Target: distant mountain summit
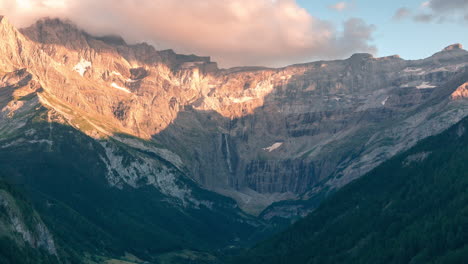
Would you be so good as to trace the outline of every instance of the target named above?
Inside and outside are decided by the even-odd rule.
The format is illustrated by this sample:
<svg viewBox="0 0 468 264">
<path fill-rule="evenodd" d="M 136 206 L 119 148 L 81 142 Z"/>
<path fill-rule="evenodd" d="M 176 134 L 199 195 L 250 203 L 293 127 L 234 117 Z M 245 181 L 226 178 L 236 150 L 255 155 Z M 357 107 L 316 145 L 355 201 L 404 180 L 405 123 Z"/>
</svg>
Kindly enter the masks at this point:
<svg viewBox="0 0 468 264">
<path fill-rule="evenodd" d="M 463 50 L 463 48 L 462 44 L 456 43 L 458 44 L 453 44 L 443 49 L 445 50 L 442 51 L 448 51 L 459 50 Z"/>
</svg>

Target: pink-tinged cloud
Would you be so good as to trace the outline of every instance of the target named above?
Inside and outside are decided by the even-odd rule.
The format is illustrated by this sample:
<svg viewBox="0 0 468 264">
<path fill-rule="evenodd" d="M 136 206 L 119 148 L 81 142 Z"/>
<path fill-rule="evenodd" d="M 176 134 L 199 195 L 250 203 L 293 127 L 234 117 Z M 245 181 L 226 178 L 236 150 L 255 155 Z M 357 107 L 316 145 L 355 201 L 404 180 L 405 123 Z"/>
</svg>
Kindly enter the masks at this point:
<svg viewBox="0 0 468 264">
<path fill-rule="evenodd" d="M 404 7 L 400 8 L 395 12 L 395 13 L 393 17 L 394 20 L 401 20 L 406 18 L 410 16 L 411 16 L 412 11 L 407 8 Z"/>
<path fill-rule="evenodd" d="M 333 5 L 329 6 L 329 8 L 339 11 L 342 11 L 348 8 L 348 4 L 345 2 L 339 2 Z"/>
<path fill-rule="evenodd" d="M 422 8 L 426 8 L 430 6 L 430 1 L 424 1 L 426 2 L 422 2 L 421 5 Z"/>
<path fill-rule="evenodd" d="M 33 23 L 36 19 L 46 16 L 68 18 L 90 33 L 98 35 L 109 34 L 117 34 L 123 36 L 129 42 L 147 42 L 154 45 L 159 49 L 173 48 L 180 53 L 194 53 L 200 55 L 210 55 L 224 67 L 244 65 L 256 65 L 277 66 L 317 59 L 343 58 L 355 52 L 376 52 L 376 48 L 370 44 L 374 27 L 357 18 L 345 21 L 342 28 L 338 29 L 329 22 L 312 16 L 294 0 L 174 0 L 17 0 L 0 0 L 0 12 L 8 16 L 10 20 L 19 26 L 26 26 Z"/>
<path fill-rule="evenodd" d="M 435 22 L 439 23 L 450 22 L 457 22 L 468 23 L 468 0 L 427 0 L 429 1 L 422 2 L 420 6 L 421 11 L 418 12 L 412 16 L 412 19 L 417 22 L 422 22 L 426 23 Z M 406 10 L 406 8 L 401 8 L 396 12 L 395 17 L 398 17 L 398 14 L 402 12 L 402 10 Z M 411 13 L 407 12 L 404 16 L 400 16 L 400 18 L 406 18 Z"/>
</svg>

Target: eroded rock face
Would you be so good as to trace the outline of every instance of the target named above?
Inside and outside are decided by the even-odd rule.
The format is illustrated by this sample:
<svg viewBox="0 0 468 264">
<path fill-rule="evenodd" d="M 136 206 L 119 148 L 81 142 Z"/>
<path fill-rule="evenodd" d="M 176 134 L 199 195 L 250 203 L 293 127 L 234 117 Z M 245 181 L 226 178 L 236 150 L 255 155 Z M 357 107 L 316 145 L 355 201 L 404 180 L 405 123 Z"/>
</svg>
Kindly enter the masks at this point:
<svg viewBox="0 0 468 264">
<path fill-rule="evenodd" d="M 2 230 L 2 236 L 6 236 L 11 238 L 15 238 L 15 236 L 19 236 L 24 243 L 31 247 L 44 250 L 50 254 L 57 256 L 57 251 L 53 237 L 48 229 L 37 214 L 35 211 L 31 216 L 32 209 L 28 208 L 30 211 L 25 210 L 23 205 L 20 206 L 13 196 L 3 189 L 0 192 L 0 208 L 2 211 L 0 221 L 2 225 L 1 232 Z"/>
<path fill-rule="evenodd" d="M 346 60 L 314 62 L 277 69 L 259 68 L 220 69 L 206 57 L 179 55 L 170 50 L 158 51 L 146 44 L 129 45 L 118 37 L 94 37 L 63 21 L 45 19 L 19 32 L 2 19 L 0 33 L 5 42 L 0 43 L 0 71 L 9 73 L 24 69 L 31 75 L 31 86 L 42 88 L 34 90 L 42 104 L 60 113 L 69 124 L 96 138 L 126 134 L 159 144 L 183 172 L 205 187 L 233 197 L 248 211 L 256 213 L 272 202 L 283 199 L 311 197 L 325 188 L 337 188 L 360 176 L 395 154 L 411 146 L 421 139 L 439 132 L 463 118 L 468 112 L 465 89 L 463 85 L 467 80 L 468 53 L 459 46 L 452 46 L 424 60 L 406 61 L 397 56 L 374 58 L 368 54 L 357 54 Z"/>
<path fill-rule="evenodd" d="M 465 83 L 461 85 L 452 93 L 451 97 L 455 100 L 460 99 L 464 99 L 468 98 L 468 82 Z"/>
</svg>

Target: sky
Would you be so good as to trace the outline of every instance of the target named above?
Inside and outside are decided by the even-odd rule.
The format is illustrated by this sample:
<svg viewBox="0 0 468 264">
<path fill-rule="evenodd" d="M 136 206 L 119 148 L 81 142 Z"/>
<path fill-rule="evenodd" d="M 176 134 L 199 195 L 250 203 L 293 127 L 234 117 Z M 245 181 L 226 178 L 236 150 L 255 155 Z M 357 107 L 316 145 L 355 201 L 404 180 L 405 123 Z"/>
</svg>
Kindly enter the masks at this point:
<svg viewBox="0 0 468 264">
<path fill-rule="evenodd" d="M 445 2 L 450 9 L 443 12 L 438 11 L 440 7 L 434 11 L 429 5 L 431 1 L 413 0 L 390 0 L 374 1 L 370 0 L 342 1 L 324 0 L 326 1 L 298 0 L 297 3 L 310 11 L 312 15 L 319 16 L 338 25 L 344 19 L 351 17 L 359 17 L 368 23 L 376 26 L 372 42 L 378 48 L 376 56 L 400 55 L 403 59 L 418 59 L 425 58 L 452 44 L 459 43 L 468 45 L 468 23 L 465 17 L 468 9 L 468 0 L 450 0 L 432 1 L 438 7 Z M 416 17 L 421 14 L 428 14 L 432 16 L 432 21 L 419 21 Z M 338 12 L 330 7 L 338 3 L 346 3 L 346 8 Z M 397 11 L 403 8 L 408 12 L 402 17 L 396 17 Z"/>
<path fill-rule="evenodd" d="M 4 15 L 18 27 L 26 27 L 42 17 L 57 17 L 73 21 L 76 25 L 94 35 L 120 35 L 130 43 L 147 42 L 159 49 L 171 48 L 180 53 L 194 54 L 211 57 L 223 67 L 243 66 L 247 65 L 277 67 L 292 64 L 324 59 L 343 59 L 359 52 L 371 53 L 375 56 L 399 55 L 405 59 L 420 59 L 431 55 L 449 45 L 455 43 L 468 44 L 468 0 L 394 0 L 390 1 L 356 0 L 343 1 L 331 0 L 131 0 L 0 0 L 0 15 Z"/>
</svg>

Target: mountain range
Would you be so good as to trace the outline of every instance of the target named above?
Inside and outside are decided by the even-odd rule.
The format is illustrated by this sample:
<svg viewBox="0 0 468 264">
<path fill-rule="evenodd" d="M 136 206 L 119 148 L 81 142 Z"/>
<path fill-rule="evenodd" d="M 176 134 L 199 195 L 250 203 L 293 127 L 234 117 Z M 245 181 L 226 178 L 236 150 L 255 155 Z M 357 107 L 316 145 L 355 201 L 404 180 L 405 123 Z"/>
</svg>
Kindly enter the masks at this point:
<svg viewBox="0 0 468 264">
<path fill-rule="evenodd" d="M 15 240 L 19 248 L 34 248 L 23 263 L 36 263 L 35 259 L 68 263 L 98 262 L 104 258 L 126 257 L 127 261 L 144 261 L 167 263 L 181 263 L 187 259 L 195 259 L 196 263 L 213 263 L 220 260 L 219 253 L 250 246 L 312 212 L 328 197 L 337 197 L 348 184 L 379 167 L 384 162 L 414 146 L 423 139 L 440 133 L 460 122 L 468 113 L 468 53 L 458 44 L 452 45 L 426 59 L 409 61 L 396 56 L 376 58 L 369 54 L 356 54 L 346 60 L 322 61 L 279 68 L 249 67 L 221 69 L 208 57 L 176 54 L 173 50 L 158 51 L 148 44 L 128 44 L 119 36 L 92 36 L 70 22 L 57 19 L 42 19 L 27 28 L 17 29 L 4 17 L 0 17 L 0 173 L 5 182 L 1 188 L 0 203 L 5 209 L 1 219 L 6 245 Z M 14 255 L 3 258 L 17 264 Z"/>
</svg>

